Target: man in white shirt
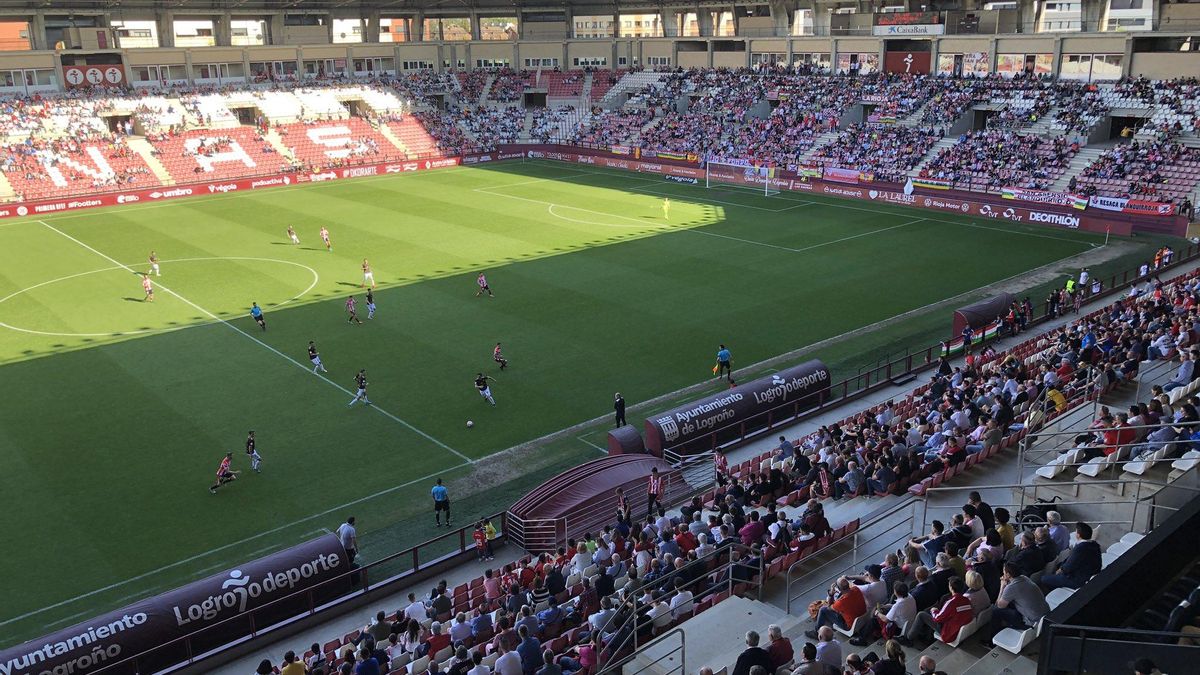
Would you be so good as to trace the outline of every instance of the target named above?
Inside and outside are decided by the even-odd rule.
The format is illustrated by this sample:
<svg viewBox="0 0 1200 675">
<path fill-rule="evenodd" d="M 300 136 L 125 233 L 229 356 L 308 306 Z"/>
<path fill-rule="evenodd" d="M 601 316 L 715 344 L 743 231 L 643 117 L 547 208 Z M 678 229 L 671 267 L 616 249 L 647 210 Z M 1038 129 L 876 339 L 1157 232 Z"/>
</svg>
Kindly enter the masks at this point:
<svg viewBox="0 0 1200 675">
<path fill-rule="evenodd" d="M 480 651 L 476 650 L 471 653 L 471 656 L 474 667 L 468 671 L 467 675 L 491 675 L 491 670 L 489 667 L 482 665 L 483 655 Z"/>
<path fill-rule="evenodd" d="M 842 645 L 839 640 L 834 639 L 833 629 L 829 626 L 823 626 L 818 632 L 817 656 L 816 660 L 829 666 L 840 670 L 843 662 L 842 653 Z"/>
<path fill-rule="evenodd" d="M 348 554 L 349 562 L 353 562 L 358 550 L 355 523 L 355 517 L 349 517 L 346 522 L 340 525 L 336 533 L 341 543 Z"/>
<path fill-rule="evenodd" d="M 500 648 L 501 655 L 496 661 L 494 665 L 494 670 L 497 675 L 523 675 L 523 667 L 519 654 L 514 650 L 510 651 L 502 639 L 499 650 Z"/>
<path fill-rule="evenodd" d="M 600 631 L 605 629 L 607 624 L 611 619 L 615 612 L 612 608 L 612 600 L 610 595 L 601 600 L 601 609 L 588 617 L 588 621 L 593 631 Z"/>
<path fill-rule="evenodd" d="M 672 597 L 670 604 L 670 610 L 673 618 L 677 619 L 689 613 L 693 610 L 693 594 L 685 588 L 685 581 L 681 578 L 677 577 L 675 581 L 676 594 Z"/>
<path fill-rule="evenodd" d="M 472 635 L 471 624 L 467 622 L 467 618 L 465 612 L 459 612 L 456 617 L 455 623 L 450 628 L 449 633 L 453 644 L 468 638 Z"/>
<path fill-rule="evenodd" d="M 863 593 L 865 604 L 868 610 L 878 604 L 884 604 L 887 600 L 886 584 L 881 580 L 882 568 L 877 564 L 870 564 L 866 566 L 864 575 L 848 577 L 849 580 L 858 585 L 859 590 Z"/>
<path fill-rule="evenodd" d="M 414 593 L 408 593 L 408 599 L 410 604 L 405 608 L 404 613 L 405 617 L 410 620 L 414 620 L 420 622 L 427 619 L 427 612 L 424 603 L 418 600 Z"/>
</svg>

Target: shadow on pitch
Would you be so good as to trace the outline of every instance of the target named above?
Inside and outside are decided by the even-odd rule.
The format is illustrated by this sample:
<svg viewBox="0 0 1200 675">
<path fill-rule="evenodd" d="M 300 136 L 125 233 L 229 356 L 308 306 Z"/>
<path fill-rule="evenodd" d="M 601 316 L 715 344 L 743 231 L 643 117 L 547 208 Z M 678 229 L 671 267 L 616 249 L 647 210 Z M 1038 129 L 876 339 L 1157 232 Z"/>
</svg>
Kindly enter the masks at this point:
<svg viewBox="0 0 1200 675">
<path fill-rule="evenodd" d="M 145 298 L 129 297 L 124 297 L 123 300 L 131 302 L 145 302 Z"/>
</svg>

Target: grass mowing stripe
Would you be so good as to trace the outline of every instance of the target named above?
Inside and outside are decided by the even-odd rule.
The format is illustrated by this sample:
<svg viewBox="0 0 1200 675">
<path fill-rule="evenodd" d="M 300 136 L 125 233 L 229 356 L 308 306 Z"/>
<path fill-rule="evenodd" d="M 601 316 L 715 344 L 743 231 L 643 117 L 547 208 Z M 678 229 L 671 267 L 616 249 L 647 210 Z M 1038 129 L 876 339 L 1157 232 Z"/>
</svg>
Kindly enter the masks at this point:
<svg viewBox="0 0 1200 675">
<path fill-rule="evenodd" d="M 429 475 L 409 481 L 326 510 L 319 513 L 312 514 L 302 519 L 209 550 L 141 574 L 74 597 L 0 622 L 1 627 L 86 598 L 151 576 L 160 572 L 180 566 L 224 550 L 280 532 L 300 524 L 379 497 L 424 481 L 428 481 L 444 474 L 471 465 L 468 461 Z"/>
<path fill-rule="evenodd" d="M 830 245 L 896 229 L 923 222 L 927 219 L 918 219 L 906 223 L 882 228 L 816 244 L 802 248 L 792 248 L 779 246 L 767 243 L 744 239 L 696 229 L 687 229 L 686 232 L 728 239 L 754 245 L 764 246 L 800 253 Z"/>
<path fill-rule="evenodd" d="M 200 312 L 259 345 L 308 373 L 308 367 L 249 333 L 242 330 L 216 314 L 198 305 L 160 283 L 159 288 Z M 436 438 L 421 430 L 405 420 L 371 403 L 370 407 L 436 445 L 450 452 L 469 463 L 475 463 L 472 459 Z M 38 221 L 51 230 L 118 266 L 136 274 L 135 270 L 72 236 L 43 221 Z M 323 375 L 314 373 L 316 377 L 346 394 L 355 395 L 350 390 Z"/>
</svg>

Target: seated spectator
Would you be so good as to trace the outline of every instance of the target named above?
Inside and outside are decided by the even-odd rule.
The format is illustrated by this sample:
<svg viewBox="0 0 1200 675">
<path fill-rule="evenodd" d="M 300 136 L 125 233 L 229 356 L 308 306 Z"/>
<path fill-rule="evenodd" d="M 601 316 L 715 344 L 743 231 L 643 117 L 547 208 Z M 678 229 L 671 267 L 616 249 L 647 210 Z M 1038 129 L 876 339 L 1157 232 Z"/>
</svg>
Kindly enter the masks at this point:
<svg viewBox="0 0 1200 675">
<path fill-rule="evenodd" d="M 1050 609 L 1041 590 L 1023 574 L 1015 564 L 1008 563 L 1004 565 L 999 596 L 992 611 L 989 638 L 983 644 L 990 650 L 993 646 L 990 641 L 993 636 L 1002 629 L 1010 627 L 1021 631 L 1034 626 Z"/>
<path fill-rule="evenodd" d="M 455 623 L 450 626 L 449 633 L 451 643 L 458 643 L 463 641 L 472 636 L 473 632 L 471 624 L 467 620 L 467 616 L 465 612 L 459 612 L 456 616 Z"/>
<path fill-rule="evenodd" d="M 938 631 L 941 641 L 949 643 L 955 641 L 962 627 L 970 623 L 973 617 L 972 602 L 965 594 L 966 588 L 962 578 L 955 576 L 950 579 L 949 587 L 951 595 L 939 609 L 931 613 L 923 611 L 916 615 L 914 628 L 910 633 L 914 638 L 931 636 L 932 631 Z"/>
<path fill-rule="evenodd" d="M 834 632 L 832 628 L 828 626 L 824 626 L 818 630 L 818 637 L 819 641 L 816 646 L 817 660 L 835 669 L 841 666 L 843 655 L 843 648 L 841 642 L 834 637 Z"/>
<path fill-rule="evenodd" d="M 746 632 L 745 639 L 746 648 L 738 657 L 731 675 L 749 675 L 752 667 L 759 666 L 772 672 L 770 654 L 759 646 L 760 637 L 758 633 L 752 630 Z"/>
<path fill-rule="evenodd" d="M 858 586 L 851 584 L 845 576 L 838 578 L 831 586 L 828 596 L 829 605 L 821 607 L 818 611 L 815 628 L 805 632 L 810 639 L 817 639 L 819 629 L 826 626 L 836 625 L 844 629 L 848 629 L 853 625 L 854 621 L 866 613 L 867 609 L 864 596 Z"/>
<path fill-rule="evenodd" d="M 1078 522 L 1075 529 L 1077 540 L 1066 559 L 1057 566 L 1054 573 L 1042 576 L 1039 583 L 1046 590 L 1061 588 L 1077 589 L 1083 586 L 1091 577 L 1100 572 L 1102 565 L 1100 545 L 1091 539 L 1092 528 L 1084 522 Z"/>
<path fill-rule="evenodd" d="M 543 665 L 542 652 L 540 641 L 530 633 L 527 626 L 521 626 L 518 630 L 519 642 L 516 651 L 520 657 L 523 670 L 526 675 L 532 675 Z"/>
<path fill-rule="evenodd" d="M 794 653 L 791 641 L 782 635 L 782 629 L 777 625 L 772 624 L 768 628 L 768 638 L 770 642 L 767 648 L 770 664 L 768 672 L 773 673 L 780 667 L 789 663 L 793 660 Z"/>
</svg>

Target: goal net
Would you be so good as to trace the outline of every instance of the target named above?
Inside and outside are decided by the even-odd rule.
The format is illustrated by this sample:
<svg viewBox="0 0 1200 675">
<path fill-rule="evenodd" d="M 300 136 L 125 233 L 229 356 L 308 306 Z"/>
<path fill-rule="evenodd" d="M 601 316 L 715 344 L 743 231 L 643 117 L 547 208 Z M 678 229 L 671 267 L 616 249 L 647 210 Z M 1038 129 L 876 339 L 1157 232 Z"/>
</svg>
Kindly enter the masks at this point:
<svg viewBox="0 0 1200 675">
<path fill-rule="evenodd" d="M 716 161 L 708 161 L 706 165 L 706 187 L 710 188 L 719 187 L 739 187 L 752 190 L 767 196 L 778 194 L 779 190 L 774 181 L 776 173 L 776 168 L 767 166 L 756 166 Z"/>
</svg>

